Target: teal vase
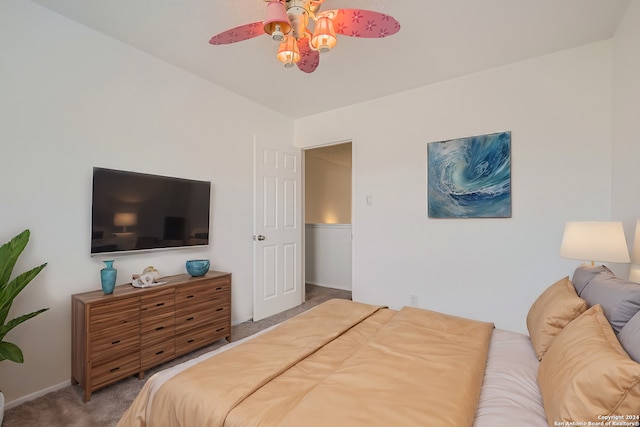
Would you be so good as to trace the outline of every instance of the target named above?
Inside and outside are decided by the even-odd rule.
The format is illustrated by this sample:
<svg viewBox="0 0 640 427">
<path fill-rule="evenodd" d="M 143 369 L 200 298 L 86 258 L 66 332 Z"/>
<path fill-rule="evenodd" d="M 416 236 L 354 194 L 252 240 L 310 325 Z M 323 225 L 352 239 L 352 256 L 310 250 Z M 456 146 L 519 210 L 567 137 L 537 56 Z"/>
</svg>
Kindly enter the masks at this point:
<svg viewBox="0 0 640 427">
<path fill-rule="evenodd" d="M 113 293 L 115 286 L 117 274 L 117 269 L 113 268 L 114 260 L 107 260 L 103 261 L 106 267 L 101 270 L 101 281 L 102 289 L 105 295 Z"/>
</svg>

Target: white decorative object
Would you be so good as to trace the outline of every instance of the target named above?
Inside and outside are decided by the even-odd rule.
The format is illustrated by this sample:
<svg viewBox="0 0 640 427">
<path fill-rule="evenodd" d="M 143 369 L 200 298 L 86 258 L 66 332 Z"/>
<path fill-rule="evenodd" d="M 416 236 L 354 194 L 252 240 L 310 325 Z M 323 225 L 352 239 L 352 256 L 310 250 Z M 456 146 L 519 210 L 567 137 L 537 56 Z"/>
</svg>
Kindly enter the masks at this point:
<svg viewBox="0 0 640 427">
<path fill-rule="evenodd" d="M 152 266 L 148 266 L 143 270 L 143 274 L 147 274 L 148 273 L 152 274 L 153 278 L 153 281 L 156 282 L 159 280 L 160 276 L 160 275 L 159 271 Z"/>
<path fill-rule="evenodd" d="M 133 278 L 132 282 L 132 286 L 140 288 L 144 288 L 149 287 L 161 285 L 167 282 L 158 282 L 154 281 L 154 277 L 151 273 L 147 273 Z"/>
</svg>

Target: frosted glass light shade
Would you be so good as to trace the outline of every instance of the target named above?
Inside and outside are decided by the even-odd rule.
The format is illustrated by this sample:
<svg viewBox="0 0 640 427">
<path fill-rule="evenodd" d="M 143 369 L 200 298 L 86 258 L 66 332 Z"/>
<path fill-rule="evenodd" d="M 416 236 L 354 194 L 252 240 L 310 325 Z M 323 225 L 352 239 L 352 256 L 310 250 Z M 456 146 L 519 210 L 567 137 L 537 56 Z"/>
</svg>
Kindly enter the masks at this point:
<svg viewBox="0 0 640 427">
<path fill-rule="evenodd" d="M 284 41 L 280 45 L 277 55 L 277 59 L 283 63 L 284 63 L 285 67 L 291 67 L 300 60 L 300 55 L 298 47 L 297 41 L 294 37 L 290 36 L 285 36 Z"/>
<path fill-rule="evenodd" d="M 327 52 L 337 44 L 337 40 L 333 22 L 329 17 L 321 17 L 316 22 L 314 32 L 311 41 L 312 45 L 321 52 Z"/>
<path fill-rule="evenodd" d="M 626 263 L 630 262 L 630 258 L 622 224 L 621 222 L 567 222 L 565 226 L 560 253 L 561 257 L 595 262 L 605 262 Z"/>
</svg>

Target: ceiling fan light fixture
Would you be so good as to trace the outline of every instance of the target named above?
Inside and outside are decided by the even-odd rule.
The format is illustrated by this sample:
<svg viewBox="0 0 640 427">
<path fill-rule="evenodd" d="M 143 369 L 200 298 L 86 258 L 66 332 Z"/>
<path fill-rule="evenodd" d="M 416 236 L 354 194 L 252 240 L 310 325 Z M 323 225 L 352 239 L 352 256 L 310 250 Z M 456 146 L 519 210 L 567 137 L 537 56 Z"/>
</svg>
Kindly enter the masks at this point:
<svg viewBox="0 0 640 427">
<path fill-rule="evenodd" d="M 333 22 L 330 18 L 325 16 L 326 17 L 321 17 L 316 21 L 314 31 L 311 39 L 311 43 L 313 47 L 323 53 L 327 52 L 337 44 L 337 39 L 334 27 Z"/>
<path fill-rule="evenodd" d="M 300 60 L 300 54 L 298 46 L 297 41 L 293 36 L 285 36 L 284 41 L 280 44 L 277 55 L 277 59 L 283 63 L 286 68 L 290 68 L 291 67 Z"/>
<path fill-rule="evenodd" d="M 279 41 L 278 37 L 287 33 L 291 30 L 288 16 L 283 2 L 275 0 L 277 1 L 269 1 L 267 8 L 267 15 L 265 20 L 263 23 L 265 33 L 272 35 L 274 40 Z"/>
<path fill-rule="evenodd" d="M 379 12 L 360 9 L 336 9 L 319 12 L 320 7 L 326 0 L 263 0 L 267 7 L 266 20 L 253 22 L 231 28 L 213 36 L 208 43 L 212 45 L 223 45 L 240 42 L 267 34 L 274 40 L 280 42 L 276 58 L 289 68 L 295 65 L 304 73 L 313 73 L 320 63 L 321 52 L 327 52 L 337 45 L 337 34 L 358 38 L 381 38 L 396 34 L 400 29 L 400 23 L 392 16 Z"/>
</svg>

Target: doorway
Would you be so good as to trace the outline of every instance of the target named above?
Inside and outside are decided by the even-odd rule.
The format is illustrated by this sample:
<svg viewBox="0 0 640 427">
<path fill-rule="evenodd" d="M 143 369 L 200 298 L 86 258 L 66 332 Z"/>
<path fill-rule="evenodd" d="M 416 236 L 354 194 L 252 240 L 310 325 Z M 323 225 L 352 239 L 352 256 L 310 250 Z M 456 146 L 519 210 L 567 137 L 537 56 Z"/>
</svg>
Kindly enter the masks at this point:
<svg viewBox="0 0 640 427">
<path fill-rule="evenodd" d="M 306 284 L 316 286 L 351 291 L 352 287 L 353 216 L 352 211 L 353 166 L 352 141 L 312 148 L 303 150 L 304 164 L 303 174 L 304 188 L 303 198 L 304 238 L 304 279 Z"/>
</svg>

